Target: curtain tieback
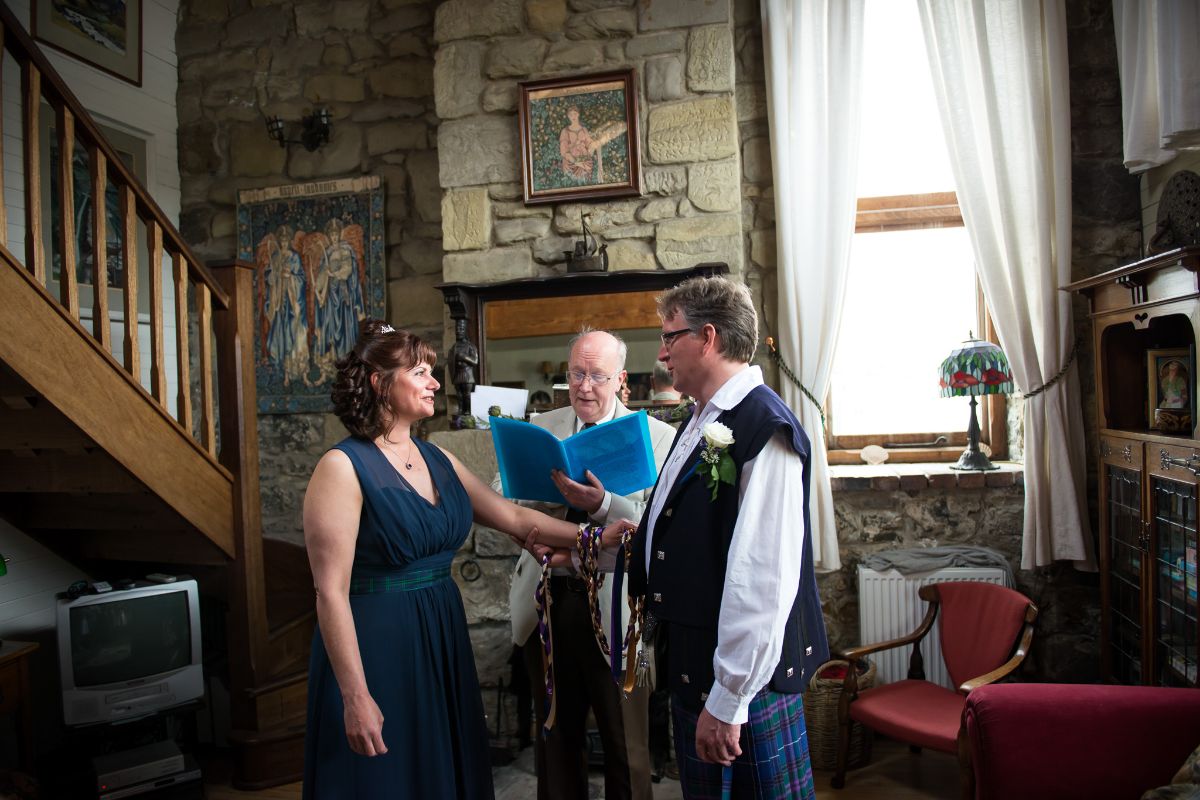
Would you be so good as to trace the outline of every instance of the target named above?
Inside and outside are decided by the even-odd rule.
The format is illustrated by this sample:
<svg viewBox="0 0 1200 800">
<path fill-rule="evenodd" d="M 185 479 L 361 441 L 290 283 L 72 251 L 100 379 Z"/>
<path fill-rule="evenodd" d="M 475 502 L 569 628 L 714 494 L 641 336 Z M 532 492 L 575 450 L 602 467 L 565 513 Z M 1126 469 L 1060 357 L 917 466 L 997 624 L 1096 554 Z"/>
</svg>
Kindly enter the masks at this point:
<svg viewBox="0 0 1200 800">
<path fill-rule="evenodd" d="M 1040 387 L 1031 391 L 1023 393 L 1023 399 L 1028 399 L 1047 390 L 1062 379 L 1072 364 L 1077 354 L 1079 347 L 1079 340 L 1076 338 L 1066 361 L 1061 369 L 1048 381 Z"/>
<path fill-rule="evenodd" d="M 781 354 L 775 346 L 774 338 L 769 336 L 765 339 L 770 355 L 780 371 L 815 405 L 820 415 L 822 429 L 825 430 L 825 415 L 822 404 L 813 394 L 798 378 L 784 360 Z"/>
</svg>

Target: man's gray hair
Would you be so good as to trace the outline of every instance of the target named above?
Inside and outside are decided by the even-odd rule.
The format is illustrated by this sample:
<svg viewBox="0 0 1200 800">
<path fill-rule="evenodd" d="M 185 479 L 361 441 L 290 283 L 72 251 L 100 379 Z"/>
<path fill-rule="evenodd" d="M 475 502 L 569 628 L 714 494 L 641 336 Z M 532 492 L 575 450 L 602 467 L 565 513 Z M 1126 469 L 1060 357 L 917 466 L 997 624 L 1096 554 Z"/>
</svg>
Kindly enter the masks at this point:
<svg viewBox="0 0 1200 800">
<path fill-rule="evenodd" d="M 720 337 L 720 352 L 729 360 L 746 363 L 752 360 L 757 349 L 758 339 L 757 316 L 749 290 L 745 285 L 720 276 L 692 278 L 665 292 L 657 298 L 658 313 L 664 320 L 675 315 L 681 316 L 688 326 L 697 331 L 707 324 L 713 325 Z"/>
<path fill-rule="evenodd" d="M 669 387 L 673 387 L 673 378 L 666 364 L 661 361 L 656 361 L 653 369 L 652 378 L 655 388 L 660 389 L 665 389 Z"/>
<path fill-rule="evenodd" d="M 617 344 L 618 371 L 625 369 L 625 365 L 627 358 L 628 347 L 624 340 L 616 333 L 610 330 L 596 329 L 588 325 L 584 325 L 579 330 L 568 342 L 568 355 L 572 352 L 577 343 L 586 335 L 593 333 L 604 333 L 613 337 Z"/>
</svg>

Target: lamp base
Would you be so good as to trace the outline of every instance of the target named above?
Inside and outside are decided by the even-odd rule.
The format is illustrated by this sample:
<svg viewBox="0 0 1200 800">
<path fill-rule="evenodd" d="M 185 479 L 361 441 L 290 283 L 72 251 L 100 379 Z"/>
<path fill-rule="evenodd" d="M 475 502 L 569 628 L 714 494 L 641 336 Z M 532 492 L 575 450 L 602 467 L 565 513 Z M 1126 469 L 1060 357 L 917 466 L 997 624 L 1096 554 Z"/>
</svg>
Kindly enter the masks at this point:
<svg viewBox="0 0 1200 800">
<path fill-rule="evenodd" d="M 999 467 L 993 464 L 982 451 L 967 449 L 961 455 L 958 461 L 949 467 L 952 469 L 959 470 L 987 471 L 1000 469 Z"/>
<path fill-rule="evenodd" d="M 1000 469 L 991 463 L 986 454 L 981 451 L 979 445 L 979 429 L 976 412 L 977 402 L 974 394 L 970 398 L 970 417 L 967 432 L 968 446 L 955 464 L 950 469 L 962 470 L 983 471 Z"/>
</svg>

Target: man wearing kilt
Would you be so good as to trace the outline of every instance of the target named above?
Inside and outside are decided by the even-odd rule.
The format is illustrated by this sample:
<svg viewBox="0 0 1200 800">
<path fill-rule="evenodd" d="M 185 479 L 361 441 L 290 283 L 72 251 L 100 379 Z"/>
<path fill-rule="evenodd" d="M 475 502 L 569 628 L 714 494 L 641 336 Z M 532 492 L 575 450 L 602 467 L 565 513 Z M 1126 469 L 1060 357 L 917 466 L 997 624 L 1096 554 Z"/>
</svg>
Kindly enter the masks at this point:
<svg viewBox="0 0 1200 800">
<path fill-rule="evenodd" d="M 694 414 L 680 428 L 634 539 L 629 591 L 644 596 L 647 634 L 657 651 L 659 681 L 669 684 L 680 778 L 686 798 L 814 798 L 801 695 L 816 667 L 828 658 L 828 647 L 813 568 L 808 506 L 809 440 L 797 419 L 780 397 L 764 384 L 760 368 L 749 364 L 757 347 L 757 318 L 748 288 L 721 277 L 690 279 L 658 297 L 658 311 L 663 321 L 659 359 L 670 368 L 676 389 L 697 399 Z"/>
</svg>

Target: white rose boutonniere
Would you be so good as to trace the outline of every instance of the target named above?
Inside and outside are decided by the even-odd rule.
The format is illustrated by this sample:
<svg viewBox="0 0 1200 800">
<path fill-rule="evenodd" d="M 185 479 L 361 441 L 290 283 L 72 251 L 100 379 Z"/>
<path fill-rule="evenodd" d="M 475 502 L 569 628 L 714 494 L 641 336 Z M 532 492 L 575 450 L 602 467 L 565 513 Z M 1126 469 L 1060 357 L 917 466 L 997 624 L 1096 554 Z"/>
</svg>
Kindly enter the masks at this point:
<svg viewBox="0 0 1200 800">
<path fill-rule="evenodd" d="M 736 468 L 727 448 L 735 442 L 732 431 L 724 424 L 714 421 L 704 426 L 702 433 L 706 443 L 701 454 L 701 459 L 705 466 L 706 485 L 711 491 L 711 501 L 716 500 L 719 487 L 722 483 L 733 485 L 736 478 Z"/>
</svg>

